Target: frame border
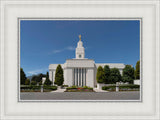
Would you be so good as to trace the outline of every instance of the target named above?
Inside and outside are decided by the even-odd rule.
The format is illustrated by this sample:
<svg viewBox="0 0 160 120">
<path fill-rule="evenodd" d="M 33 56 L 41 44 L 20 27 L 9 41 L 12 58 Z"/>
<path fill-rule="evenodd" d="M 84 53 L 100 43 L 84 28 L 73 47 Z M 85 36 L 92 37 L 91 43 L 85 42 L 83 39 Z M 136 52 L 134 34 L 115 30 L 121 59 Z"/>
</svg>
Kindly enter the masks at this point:
<svg viewBox="0 0 160 120">
<path fill-rule="evenodd" d="M 113 120 L 118 119 L 116 120 L 123 119 L 128 120 L 135 119 L 140 120 L 144 119 L 149 120 L 160 120 L 160 83 L 159 79 L 160 65 L 160 40 L 160 25 L 160 1 L 158 0 L 139 0 L 141 1 L 135 0 L 128 1 L 126 0 L 119 0 L 121 1 L 113 0 L 115 1 L 107 0 L 102 0 L 98 1 L 92 0 L 89 1 L 85 0 L 82 1 L 78 0 L 59 0 L 61 1 L 56 0 L 50 1 L 52 0 L 46 0 L 44 3 L 44 0 L 29 0 L 31 1 L 23 0 L 0 0 L 0 10 L 0 15 L 1 19 L 0 24 L 1 24 L 0 31 L 0 56 L 1 54 L 0 63 L 1 67 L 0 68 L 0 80 L 1 78 L 0 85 L 0 107 L 0 119 L 6 120 L 10 119 L 21 119 L 29 119 L 27 120 L 34 119 L 38 119 L 38 118 L 42 120 L 51 119 L 60 119 L 58 120 L 67 119 L 69 120 L 74 119 L 100 119 L 108 119 L 106 120 L 115 119 Z M 154 113 L 150 115 L 151 114 L 145 115 L 141 114 L 136 116 L 130 116 L 126 115 L 122 116 L 115 115 L 111 116 L 85 116 L 46 116 L 46 115 L 41 117 L 41 118 L 38 116 L 23 116 L 19 114 L 16 116 L 6 114 L 4 102 L 5 102 L 3 97 L 4 97 L 4 51 L 4 9 L 7 5 L 12 4 L 23 4 L 26 2 L 28 5 L 29 3 L 34 4 L 41 4 L 45 3 L 44 4 L 51 2 L 49 3 L 56 5 L 62 4 L 64 5 L 73 4 L 98 4 L 100 5 L 105 4 L 105 5 L 109 4 L 128 5 L 126 4 L 133 5 L 153 5 L 155 8 L 155 26 L 154 28 L 156 32 L 154 36 L 156 40 L 155 41 L 156 45 L 155 46 L 155 54 L 156 58 L 155 62 L 156 62 L 155 72 L 156 72 L 155 77 L 156 81 L 154 82 L 155 84 L 155 96 L 156 94 L 155 101 L 155 109 Z"/>
</svg>

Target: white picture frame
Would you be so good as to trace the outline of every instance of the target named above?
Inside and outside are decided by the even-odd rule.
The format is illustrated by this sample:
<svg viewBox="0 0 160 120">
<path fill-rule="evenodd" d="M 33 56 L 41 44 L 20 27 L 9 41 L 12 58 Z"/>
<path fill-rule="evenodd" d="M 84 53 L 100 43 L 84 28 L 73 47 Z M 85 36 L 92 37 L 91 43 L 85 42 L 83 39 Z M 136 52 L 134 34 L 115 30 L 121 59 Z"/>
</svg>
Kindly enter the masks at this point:
<svg viewBox="0 0 160 120">
<path fill-rule="evenodd" d="M 25 0 L 21 1 L 15 1 L 17 0 L 9 1 L 10 0 L 3 1 L 1 0 L 1 41 L 1 56 L 0 63 L 1 61 L 0 78 L 1 78 L 0 85 L 0 99 L 1 107 L 0 111 L 1 115 L 1 119 L 45 119 L 113 119 L 160 119 L 160 104 L 159 93 L 160 95 L 159 68 L 159 31 L 159 0 L 149 1 L 135 1 L 137 0 L 129 1 L 112 1 L 108 0 L 94 1 L 86 1 L 88 0 L 80 1 L 75 1 L 67 0 L 63 1 L 49 0 L 45 1 L 39 0 L 33 0 L 29 1 Z M 19 17 L 36 18 L 44 17 L 47 18 L 51 17 L 58 18 L 116 18 L 142 18 L 143 22 L 142 29 L 142 38 L 141 43 L 143 47 L 141 56 L 142 58 L 141 74 L 143 78 L 142 102 L 98 102 L 30 102 L 18 102 L 17 98 L 18 96 L 17 82 L 19 74 L 18 69 L 19 65 L 18 61 L 19 57 L 18 48 L 19 50 L 17 43 L 18 39 L 17 18 L 21 18 Z"/>
</svg>

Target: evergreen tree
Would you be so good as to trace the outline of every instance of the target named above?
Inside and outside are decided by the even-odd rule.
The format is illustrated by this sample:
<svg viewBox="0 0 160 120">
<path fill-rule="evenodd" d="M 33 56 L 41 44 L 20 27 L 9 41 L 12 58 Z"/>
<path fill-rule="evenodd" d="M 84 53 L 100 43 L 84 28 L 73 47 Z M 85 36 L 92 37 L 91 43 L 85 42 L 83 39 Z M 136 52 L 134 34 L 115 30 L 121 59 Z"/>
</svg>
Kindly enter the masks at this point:
<svg viewBox="0 0 160 120">
<path fill-rule="evenodd" d="M 22 67 L 21 69 L 20 67 L 20 84 L 23 85 L 25 84 L 25 80 L 27 79 L 25 74 Z"/>
<path fill-rule="evenodd" d="M 104 83 L 105 78 L 104 71 L 102 67 L 103 66 L 99 66 L 97 70 L 96 79 L 97 79 L 97 83 Z"/>
<path fill-rule="evenodd" d="M 25 81 L 25 85 L 30 85 L 30 79 L 26 79 Z"/>
<path fill-rule="evenodd" d="M 116 82 L 120 82 L 122 78 L 121 77 L 121 73 L 120 75 L 119 69 L 115 68 L 112 68 L 110 71 L 110 79 L 111 83 L 115 84 Z"/>
<path fill-rule="evenodd" d="M 132 65 L 126 65 L 124 69 L 123 68 L 123 72 L 122 75 L 123 73 L 122 81 L 125 82 L 133 83 L 134 77 L 134 68 L 130 66 Z"/>
<path fill-rule="evenodd" d="M 140 61 L 137 61 L 136 66 L 135 75 L 135 79 L 140 79 Z"/>
<path fill-rule="evenodd" d="M 36 85 L 37 84 L 36 81 L 31 81 L 31 85 Z"/>
<path fill-rule="evenodd" d="M 46 81 L 45 79 L 44 85 L 51 85 L 52 83 L 49 79 L 49 73 L 47 71 L 46 77 Z"/>
<path fill-rule="evenodd" d="M 109 84 L 110 82 L 110 69 L 108 65 L 105 65 L 104 68 L 104 77 L 105 75 L 104 82 L 105 84 Z"/>
<path fill-rule="evenodd" d="M 63 70 L 60 64 L 59 64 L 56 69 L 55 77 L 55 81 L 54 84 L 57 84 L 59 86 L 63 85 L 64 79 L 63 74 Z"/>
</svg>

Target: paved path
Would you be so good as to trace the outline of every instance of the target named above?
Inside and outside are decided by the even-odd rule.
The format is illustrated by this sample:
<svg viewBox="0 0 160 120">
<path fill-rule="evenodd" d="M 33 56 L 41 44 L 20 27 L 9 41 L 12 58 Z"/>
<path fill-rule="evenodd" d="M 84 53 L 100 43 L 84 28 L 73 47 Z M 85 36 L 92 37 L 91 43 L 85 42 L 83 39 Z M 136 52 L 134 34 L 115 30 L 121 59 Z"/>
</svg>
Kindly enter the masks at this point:
<svg viewBox="0 0 160 120">
<path fill-rule="evenodd" d="M 109 92 L 107 91 L 95 88 L 92 89 L 96 92 Z"/>
<path fill-rule="evenodd" d="M 20 99 L 23 100 L 139 100 L 140 98 L 140 92 L 138 91 L 130 91 L 126 92 L 42 92 L 44 93 L 36 92 L 21 92 L 20 95 Z"/>
<path fill-rule="evenodd" d="M 60 92 L 60 93 L 65 91 L 67 89 L 58 89 L 54 91 L 50 91 L 53 92 Z"/>
</svg>

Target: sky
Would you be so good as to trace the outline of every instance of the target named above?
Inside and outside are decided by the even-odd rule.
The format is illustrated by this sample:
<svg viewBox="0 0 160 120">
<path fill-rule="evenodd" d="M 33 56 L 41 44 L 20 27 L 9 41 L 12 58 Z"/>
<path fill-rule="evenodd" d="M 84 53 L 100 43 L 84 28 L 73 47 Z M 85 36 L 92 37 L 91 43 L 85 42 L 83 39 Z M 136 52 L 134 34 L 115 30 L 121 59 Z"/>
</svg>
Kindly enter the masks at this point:
<svg viewBox="0 0 160 120">
<path fill-rule="evenodd" d="M 20 23 L 20 65 L 23 69 L 26 75 L 29 76 L 34 74 L 45 73 L 48 71 L 49 64 L 61 64 L 65 63 L 66 59 L 70 59 L 75 58 L 75 49 L 79 40 L 79 36 L 81 33 L 83 45 L 85 49 L 85 58 L 94 59 L 96 63 L 121 63 L 133 65 L 135 68 L 136 63 L 140 58 L 140 20 L 21 20 Z"/>
</svg>

